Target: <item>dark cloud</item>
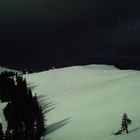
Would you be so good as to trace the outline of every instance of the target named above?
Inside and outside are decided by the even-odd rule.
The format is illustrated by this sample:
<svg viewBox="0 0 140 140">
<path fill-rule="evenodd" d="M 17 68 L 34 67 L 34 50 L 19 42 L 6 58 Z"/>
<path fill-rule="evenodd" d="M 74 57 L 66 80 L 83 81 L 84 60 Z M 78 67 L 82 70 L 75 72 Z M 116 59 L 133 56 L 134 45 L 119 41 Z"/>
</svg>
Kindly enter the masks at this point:
<svg viewBox="0 0 140 140">
<path fill-rule="evenodd" d="M 139 64 L 140 48 L 139 50 L 140 42 L 140 13 L 139 2 L 135 0 L 132 1 L 128 0 L 105 0 L 107 1 L 101 0 L 68 0 L 46 0 L 36 0 L 12 1 L 8 0 L 2 2 L 0 6 L 0 45 L 1 49 L 0 54 L 0 63 L 18 67 L 30 67 L 39 69 L 46 68 L 52 65 L 62 66 L 78 64 L 99 63 L 103 63 L 120 65 L 124 66 L 125 64 L 129 65 L 133 64 L 138 66 Z"/>
</svg>

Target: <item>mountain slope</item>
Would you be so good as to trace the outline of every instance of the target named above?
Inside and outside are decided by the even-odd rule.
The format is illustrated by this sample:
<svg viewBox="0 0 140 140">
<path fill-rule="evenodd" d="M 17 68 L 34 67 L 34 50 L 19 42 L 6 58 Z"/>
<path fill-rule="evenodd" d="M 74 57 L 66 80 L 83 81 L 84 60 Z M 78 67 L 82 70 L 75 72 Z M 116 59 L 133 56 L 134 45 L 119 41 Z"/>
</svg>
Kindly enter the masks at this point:
<svg viewBox="0 0 140 140">
<path fill-rule="evenodd" d="M 0 73 L 4 71 L 11 71 L 16 72 L 16 70 L 10 69 L 5 67 L 1 67 L 0 65 Z"/>
<path fill-rule="evenodd" d="M 51 138 L 53 140 L 116 140 L 139 140 L 140 134 L 140 129 L 139 131 L 140 123 L 140 112 L 139 108 L 140 104 L 140 85 L 139 87 L 140 79 L 140 71 L 125 70 L 121 71 L 114 67 L 106 66 L 100 66 L 92 65 L 90 66 L 84 66 L 70 67 L 61 69 L 57 69 L 30 75 L 26 76 L 28 82 L 36 87 L 33 91 L 38 93 L 38 95 L 45 95 L 51 102 L 55 103 L 55 109 L 48 113 L 46 117 L 48 121 L 46 125 L 51 125 L 51 124 L 70 117 L 68 124 L 48 135 L 47 138 Z M 127 113 L 129 118 L 133 120 L 133 125 L 129 127 L 130 131 L 138 130 L 134 132 L 127 135 L 115 136 L 111 135 L 111 133 L 117 131 L 121 126 L 121 120 L 123 113 Z"/>
</svg>

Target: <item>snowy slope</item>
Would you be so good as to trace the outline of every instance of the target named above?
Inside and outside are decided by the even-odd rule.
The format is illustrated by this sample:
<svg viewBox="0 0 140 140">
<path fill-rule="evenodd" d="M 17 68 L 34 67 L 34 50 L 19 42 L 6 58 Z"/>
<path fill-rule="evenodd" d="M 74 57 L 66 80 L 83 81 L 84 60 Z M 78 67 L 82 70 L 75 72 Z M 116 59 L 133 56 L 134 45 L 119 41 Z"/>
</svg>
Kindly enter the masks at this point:
<svg viewBox="0 0 140 140">
<path fill-rule="evenodd" d="M 1 67 L 0 65 L 0 73 L 4 71 L 11 71 L 16 72 L 16 70 L 10 69 L 5 67 Z"/>
<path fill-rule="evenodd" d="M 5 132 L 7 125 L 5 118 L 3 114 L 3 109 L 6 107 L 7 103 L 1 103 L 1 100 L 0 103 L 0 123 L 2 123 L 4 130 Z"/>
<path fill-rule="evenodd" d="M 88 66 L 78 66 L 52 70 L 35 74 L 27 75 L 26 77 L 28 82 L 36 87 L 33 91 L 38 93 L 38 96 L 42 95 L 46 96 L 50 102 L 56 103 L 55 106 L 56 108 L 47 114 L 47 126 L 67 118 L 70 118 L 67 124 L 56 131 L 55 131 L 47 136 L 48 140 L 50 138 L 53 140 L 133 140 L 139 140 L 140 134 L 140 108 L 139 110 L 140 102 L 140 71 L 124 70 L 122 71 L 112 66 L 106 66 L 90 65 Z M 114 136 L 111 133 L 120 129 L 121 124 L 121 120 L 123 113 L 127 113 L 129 118 L 133 120 L 133 125 L 129 127 L 129 130 L 133 132 L 127 135 Z"/>
</svg>

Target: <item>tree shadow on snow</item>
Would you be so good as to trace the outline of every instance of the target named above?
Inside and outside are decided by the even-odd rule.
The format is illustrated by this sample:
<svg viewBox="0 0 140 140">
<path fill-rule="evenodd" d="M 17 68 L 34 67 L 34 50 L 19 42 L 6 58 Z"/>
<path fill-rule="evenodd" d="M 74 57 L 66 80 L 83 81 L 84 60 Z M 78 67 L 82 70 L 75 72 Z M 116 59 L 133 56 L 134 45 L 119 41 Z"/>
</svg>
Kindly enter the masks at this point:
<svg viewBox="0 0 140 140">
<path fill-rule="evenodd" d="M 128 132 L 132 133 L 136 131 L 140 130 L 140 127 L 138 127 L 136 128 L 131 130 Z"/>
<path fill-rule="evenodd" d="M 44 140 L 51 140 L 49 139 L 51 138 L 48 139 L 47 136 L 48 134 L 52 133 L 57 130 L 63 127 L 69 123 L 70 122 L 70 118 L 67 118 L 60 121 L 56 122 L 55 122 L 51 124 L 46 127 L 46 131 L 44 135 Z M 38 99 L 43 111 L 44 115 L 45 115 L 56 108 L 55 106 L 56 104 L 52 102 L 48 102 L 48 99 L 43 95 L 39 96 L 38 95 Z"/>
<path fill-rule="evenodd" d="M 27 86 L 28 88 L 33 90 L 34 89 L 39 86 L 37 85 L 35 85 L 31 83 L 27 83 Z"/>
<path fill-rule="evenodd" d="M 64 126 L 68 124 L 70 120 L 70 118 L 66 118 L 66 119 L 60 121 L 52 124 L 48 126 L 47 125 L 46 134 L 47 135 L 55 131 Z"/>
<path fill-rule="evenodd" d="M 41 96 L 37 97 L 40 104 L 42 108 L 43 112 L 44 116 L 45 115 L 49 112 L 55 109 L 56 107 L 55 106 L 56 104 L 52 102 L 49 102 L 47 98 L 43 95 L 44 96 Z"/>
</svg>

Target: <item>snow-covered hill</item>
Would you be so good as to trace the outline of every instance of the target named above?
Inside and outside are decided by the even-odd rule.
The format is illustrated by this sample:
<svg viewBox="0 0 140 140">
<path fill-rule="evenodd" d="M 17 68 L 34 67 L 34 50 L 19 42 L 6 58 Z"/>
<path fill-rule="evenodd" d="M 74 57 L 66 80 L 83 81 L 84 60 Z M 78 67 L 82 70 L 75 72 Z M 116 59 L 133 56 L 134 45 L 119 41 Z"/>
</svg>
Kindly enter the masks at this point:
<svg viewBox="0 0 140 140">
<path fill-rule="evenodd" d="M 0 73 L 4 71 L 9 71 L 16 72 L 16 70 L 10 69 L 5 67 L 1 67 L 0 65 Z"/>
<path fill-rule="evenodd" d="M 51 128 L 52 124 L 56 123 L 67 118 L 66 122 L 62 121 L 66 125 L 49 134 L 46 138 L 54 140 L 139 140 L 140 134 L 140 108 L 139 110 L 140 102 L 140 72 L 131 70 L 119 70 L 113 66 L 109 66 L 101 65 L 103 66 L 95 65 L 91 65 L 87 66 L 78 66 L 59 69 L 55 69 L 48 71 L 35 74 L 27 75 L 26 77 L 28 82 L 34 86 L 36 86 L 33 91 L 33 92 L 38 94 L 38 96 L 43 95 L 47 97 L 50 102 L 53 102 L 55 108 L 50 112 L 46 115 L 48 128 Z M 127 113 L 129 118 L 133 120 L 133 125 L 129 127 L 129 130 L 133 132 L 127 135 L 114 136 L 111 133 L 118 130 L 121 126 L 121 120 L 123 113 Z"/>
<path fill-rule="evenodd" d="M 49 103 L 51 111 L 46 114 L 47 122 L 46 122 L 49 129 L 49 133 L 46 137 L 46 139 L 50 140 L 139 140 L 140 134 L 140 108 L 139 110 L 140 102 L 140 72 L 131 70 L 119 70 L 113 66 L 99 65 L 89 65 L 87 66 L 80 66 L 70 67 L 59 69 L 55 69 L 38 73 L 29 74 L 25 76 L 30 86 L 34 87 L 32 92 L 37 93 L 38 97 L 43 97 L 44 102 L 53 102 L 50 105 Z M 133 123 L 128 129 L 132 132 L 127 135 L 114 136 L 110 133 L 117 131 L 121 126 L 121 121 L 123 113 L 127 113 L 129 118 L 132 119 Z"/>
</svg>

